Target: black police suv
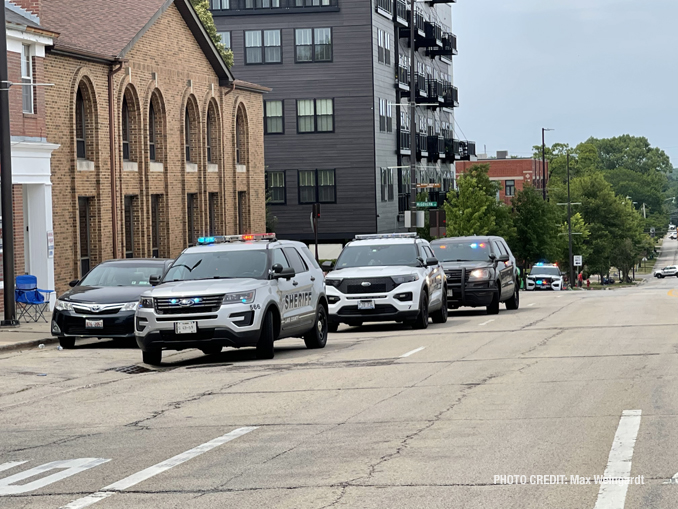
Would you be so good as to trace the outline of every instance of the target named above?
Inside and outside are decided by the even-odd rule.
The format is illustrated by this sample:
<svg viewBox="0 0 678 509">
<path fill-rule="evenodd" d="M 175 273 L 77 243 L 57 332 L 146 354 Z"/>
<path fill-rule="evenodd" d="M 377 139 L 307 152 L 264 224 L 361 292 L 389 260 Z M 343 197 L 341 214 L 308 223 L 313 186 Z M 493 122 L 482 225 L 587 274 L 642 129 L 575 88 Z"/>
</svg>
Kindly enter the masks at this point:
<svg viewBox="0 0 678 509">
<path fill-rule="evenodd" d="M 141 293 L 151 287 L 150 278 L 154 276 L 161 278 L 172 264 L 172 260 L 162 259 L 128 259 L 106 261 L 97 266 L 84 276 L 81 281 L 75 280 L 70 282 L 71 289 L 57 299 L 52 317 L 51 330 L 53 336 L 59 337 L 60 345 L 64 348 L 73 348 L 76 338 L 94 337 L 119 338 L 134 338 L 134 317 Z"/>
<path fill-rule="evenodd" d="M 461 306 L 486 307 L 488 314 L 498 314 L 500 303 L 505 303 L 507 309 L 519 309 L 519 276 L 514 256 L 503 238 L 494 236 L 471 236 L 469 237 L 443 238 L 432 241 L 431 246 L 437 258 L 442 265 L 447 278 L 447 300 L 449 309 L 456 309 Z"/>
</svg>

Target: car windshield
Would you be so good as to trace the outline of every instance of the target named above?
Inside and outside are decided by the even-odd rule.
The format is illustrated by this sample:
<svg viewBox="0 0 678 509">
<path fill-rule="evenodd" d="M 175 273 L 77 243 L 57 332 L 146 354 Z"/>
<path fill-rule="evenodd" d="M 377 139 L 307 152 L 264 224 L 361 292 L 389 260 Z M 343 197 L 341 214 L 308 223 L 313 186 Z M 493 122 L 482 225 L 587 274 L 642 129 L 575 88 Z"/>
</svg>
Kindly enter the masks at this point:
<svg viewBox="0 0 678 509">
<path fill-rule="evenodd" d="M 437 258 L 441 262 L 468 261 L 489 261 L 490 249 L 489 243 L 485 242 L 450 242 L 432 246 Z"/>
<path fill-rule="evenodd" d="M 417 252 L 415 243 L 399 244 L 371 245 L 361 245 L 349 246 L 344 249 L 337 260 L 336 269 L 370 266 L 417 266 L 421 263 L 417 260 Z"/>
<path fill-rule="evenodd" d="M 556 267 L 552 267 L 540 266 L 538 267 L 536 266 L 532 268 L 530 275 L 535 276 L 561 276 L 560 269 Z"/>
<path fill-rule="evenodd" d="M 92 270 L 80 282 L 80 286 L 101 287 L 132 286 L 150 286 L 149 279 L 152 276 L 162 276 L 164 265 L 156 262 L 152 263 L 106 263 L 99 265 Z"/>
<path fill-rule="evenodd" d="M 215 251 L 194 252 L 182 254 L 175 262 L 164 278 L 164 282 L 209 279 L 251 278 L 256 279 L 266 279 L 268 275 L 267 266 L 267 251 L 262 249 Z"/>
</svg>

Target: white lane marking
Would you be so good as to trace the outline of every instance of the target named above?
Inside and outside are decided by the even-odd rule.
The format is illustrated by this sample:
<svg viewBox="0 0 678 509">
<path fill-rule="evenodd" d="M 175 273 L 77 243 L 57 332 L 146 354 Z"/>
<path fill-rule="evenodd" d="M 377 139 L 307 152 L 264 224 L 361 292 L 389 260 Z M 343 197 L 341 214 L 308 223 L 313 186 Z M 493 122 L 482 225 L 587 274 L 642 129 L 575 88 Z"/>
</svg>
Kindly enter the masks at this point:
<svg viewBox="0 0 678 509">
<path fill-rule="evenodd" d="M 22 494 L 42 488 L 48 485 L 84 471 L 110 461 L 110 459 L 96 458 L 79 458 L 79 459 L 55 461 L 18 473 L 0 480 L 0 496 Z M 16 485 L 15 483 L 25 480 L 55 469 L 65 469 L 48 476 L 33 481 L 22 485 Z"/>
<path fill-rule="evenodd" d="M 622 414 L 613 442 L 604 474 L 604 479 L 629 479 L 632 465 L 632 458 L 641 420 L 641 410 L 625 410 Z M 628 482 L 611 482 L 606 484 L 601 484 L 597 500 L 594 509 L 623 509 L 628 488 Z"/>
<path fill-rule="evenodd" d="M 664 482 L 663 484 L 678 484 L 678 473 L 677 473 L 669 480 Z"/>
<path fill-rule="evenodd" d="M 536 303 L 531 303 L 530 305 L 529 303 L 527 307 L 535 306 L 533 305 Z"/>
<path fill-rule="evenodd" d="M 257 427 L 242 427 L 173 457 L 105 487 L 100 491 L 72 502 L 60 509 L 82 509 L 111 496 L 118 492 L 129 488 L 137 484 L 183 463 L 215 448 L 257 429 Z"/>
<path fill-rule="evenodd" d="M 27 461 L 16 461 L 14 462 L 10 462 L 2 464 L 0 464 L 0 472 L 11 469 L 22 464 L 27 463 Z"/>
<path fill-rule="evenodd" d="M 491 319 L 479 324 L 479 326 L 483 326 L 488 324 L 494 321 L 495 321 L 495 319 Z"/>
<path fill-rule="evenodd" d="M 408 357 L 425 349 L 427 347 L 420 347 L 416 349 L 415 349 L 404 354 L 400 356 L 400 358 L 404 358 Z"/>
</svg>

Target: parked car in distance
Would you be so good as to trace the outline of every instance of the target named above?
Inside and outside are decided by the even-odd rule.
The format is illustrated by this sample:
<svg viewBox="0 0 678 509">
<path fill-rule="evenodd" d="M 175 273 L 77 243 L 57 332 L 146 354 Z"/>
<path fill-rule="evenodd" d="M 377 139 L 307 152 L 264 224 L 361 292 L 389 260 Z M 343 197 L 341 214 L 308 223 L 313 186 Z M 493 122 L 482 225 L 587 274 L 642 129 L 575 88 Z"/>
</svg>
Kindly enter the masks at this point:
<svg viewBox="0 0 678 509">
<path fill-rule="evenodd" d="M 519 308 L 519 279 L 514 256 L 503 238 L 494 236 L 471 236 L 469 237 L 443 238 L 432 241 L 431 246 L 437 258 L 443 266 L 447 279 L 447 298 L 448 308 L 455 309 L 461 306 L 486 307 L 488 314 L 498 314 L 500 303 L 505 303 L 507 309 L 514 310 Z"/>
<path fill-rule="evenodd" d="M 166 273 L 173 261 L 168 259 L 127 259 L 105 261 L 94 268 L 80 280 L 75 280 L 68 283 L 72 288 L 57 299 L 52 317 L 51 330 L 53 336 L 57 336 L 62 348 L 73 348 L 76 338 L 96 337 L 101 338 L 134 338 L 134 317 L 141 293 L 151 287 L 150 278 L 154 276 L 160 278 Z"/>
</svg>

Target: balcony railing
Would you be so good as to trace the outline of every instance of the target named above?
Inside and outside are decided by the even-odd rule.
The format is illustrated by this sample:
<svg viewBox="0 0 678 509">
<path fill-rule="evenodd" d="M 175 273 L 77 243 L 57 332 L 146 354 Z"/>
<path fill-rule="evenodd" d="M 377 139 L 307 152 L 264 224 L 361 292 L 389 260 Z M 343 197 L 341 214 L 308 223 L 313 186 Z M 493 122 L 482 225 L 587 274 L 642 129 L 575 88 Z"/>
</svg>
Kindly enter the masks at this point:
<svg viewBox="0 0 678 509">
<path fill-rule="evenodd" d="M 399 193 L 398 196 L 398 209 L 401 213 L 405 211 L 410 210 L 410 194 L 408 193 Z"/>
<path fill-rule="evenodd" d="M 409 68 L 398 65 L 398 88 L 409 91 Z"/>
<path fill-rule="evenodd" d="M 401 129 L 399 135 L 399 151 L 401 155 L 407 155 L 411 154 L 410 145 L 411 138 L 410 137 L 410 132 L 405 130 Z"/>
<path fill-rule="evenodd" d="M 442 158 L 445 158 L 445 140 L 442 136 L 438 135 L 434 135 L 432 136 L 428 136 L 428 149 L 429 159 L 435 161 Z"/>
<path fill-rule="evenodd" d="M 437 56 L 444 57 L 450 59 L 453 55 L 457 55 L 457 36 L 449 32 L 446 32 L 442 34 L 441 44 L 437 44 L 436 47 L 430 47 L 427 51 L 428 56 L 433 58 Z"/>
<path fill-rule="evenodd" d="M 403 0 L 396 0 L 396 15 L 395 22 L 404 27 L 409 27 L 409 13 L 408 4 Z"/>
<path fill-rule="evenodd" d="M 474 141 L 463 140 L 445 139 L 445 156 L 449 161 L 458 160 L 471 160 L 471 158 L 476 156 L 476 145 Z"/>
<path fill-rule="evenodd" d="M 427 135 L 424 133 L 417 133 L 417 137 L 416 146 L 417 153 L 416 155 L 417 159 L 426 158 L 429 156 L 428 150 L 428 144 Z"/>
<path fill-rule="evenodd" d="M 325 9 L 332 10 L 338 10 L 339 0 L 210 0 L 210 6 L 213 13 L 218 15 L 239 14 L 272 13 L 290 10 L 321 10 Z"/>
<path fill-rule="evenodd" d="M 443 84 L 443 99 L 442 106 L 449 108 L 454 108 L 459 106 L 458 98 L 458 89 L 447 82 L 446 84 Z"/>
<path fill-rule="evenodd" d="M 381 11 L 390 14 L 388 15 L 393 15 L 393 0 L 377 0 L 377 7 L 376 5 L 377 12 Z"/>
<path fill-rule="evenodd" d="M 417 73 L 415 77 L 416 85 L 416 93 L 418 97 L 423 98 L 428 98 L 428 92 L 427 79 L 425 75 Z"/>
</svg>

